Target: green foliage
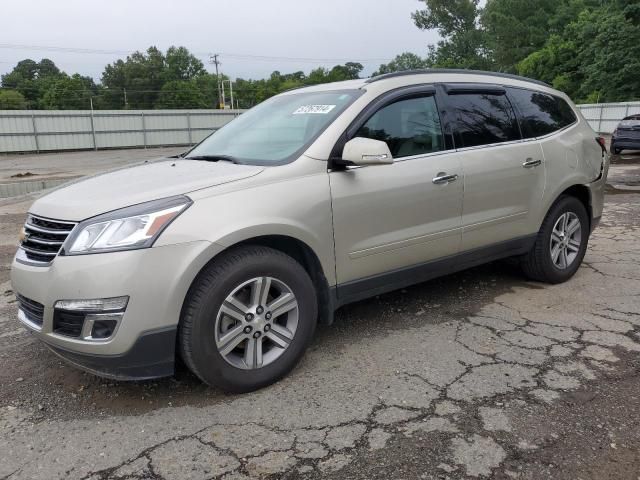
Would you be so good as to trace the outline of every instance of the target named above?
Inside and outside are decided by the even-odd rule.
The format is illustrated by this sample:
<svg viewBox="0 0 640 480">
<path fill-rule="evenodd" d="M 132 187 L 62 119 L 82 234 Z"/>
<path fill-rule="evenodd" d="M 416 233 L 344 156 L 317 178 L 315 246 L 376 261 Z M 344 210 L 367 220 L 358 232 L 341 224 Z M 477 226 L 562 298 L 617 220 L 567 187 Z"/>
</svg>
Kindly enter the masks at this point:
<svg viewBox="0 0 640 480">
<path fill-rule="evenodd" d="M 196 81 L 192 80 L 176 80 L 170 81 L 164 84 L 155 105 L 158 108 L 210 108 L 212 104 L 207 101 L 207 97 L 198 85 Z"/>
<path fill-rule="evenodd" d="M 13 90 L 0 90 L 0 110 L 10 110 L 27 109 L 27 102 L 25 98 L 22 94 L 17 91 Z"/>
<path fill-rule="evenodd" d="M 479 6 L 479 0 L 421 0 L 425 5 L 425 9 L 415 12 L 412 16 L 417 27 L 423 29 L 436 29 L 443 39 L 430 48 L 427 57 L 427 63 L 435 67 L 482 69 L 489 69 L 493 64 L 488 54 L 486 32 L 479 27 L 479 21 L 482 10 Z"/>
<path fill-rule="evenodd" d="M 640 9 L 636 2 L 621 0 L 614 0 L 595 5 L 582 3 L 583 8 L 574 20 L 568 23 L 560 34 L 550 37 L 542 48 L 523 59 L 518 65 L 519 73 L 549 82 L 555 87 L 564 91 L 577 101 L 586 102 L 596 101 L 605 102 L 640 100 Z M 571 2 L 571 6 L 575 7 L 578 2 Z"/>
<path fill-rule="evenodd" d="M 497 70 L 508 72 L 516 72 L 516 64 L 521 60 L 542 47 L 549 36 L 549 22 L 561 3 L 556 0 L 488 0 L 481 14 L 481 22 L 486 32 L 487 45 Z"/>
<path fill-rule="evenodd" d="M 395 57 L 392 61 L 387 64 L 382 64 L 377 71 L 373 73 L 373 76 L 389 73 L 400 71 L 413 70 L 431 67 L 430 62 L 426 59 L 424 59 L 413 53 L 409 52 L 405 52 Z"/>
<path fill-rule="evenodd" d="M 1 82 L 3 87 L 17 90 L 25 99 L 27 108 L 41 108 L 40 101 L 45 92 L 49 87 L 53 83 L 60 77 L 61 72 L 50 59 L 43 59 L 39 62 L 30 59 L 26 59 L 19 62 L 10 73 L 1 76 Z"/>
<path fill-rule="evenodd" d="M 70 77 L 63 73 L 56 78 L 44 91 L 40 104 L 43 109 L 58 109 L 62 110 L 75 109 L 90 109 L 90 97 L 96 94 L 97 88 L 91 77 L 86 77 L 76 74 Z"/>
</svg>

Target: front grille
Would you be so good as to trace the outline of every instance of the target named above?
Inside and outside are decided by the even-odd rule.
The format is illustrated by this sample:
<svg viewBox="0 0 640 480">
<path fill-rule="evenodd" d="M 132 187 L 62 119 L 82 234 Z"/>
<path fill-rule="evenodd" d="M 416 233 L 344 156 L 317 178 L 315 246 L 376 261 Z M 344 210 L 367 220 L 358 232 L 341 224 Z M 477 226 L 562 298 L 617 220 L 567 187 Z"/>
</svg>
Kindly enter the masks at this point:
<svg viewBox="0 0 640 480">
<path fill-rule="evenodd" d="M 48 265 L 55 257 L 59 252 L 64 242 L 77 223 L 72 222 L 55 220 L 29 215 L 24 226 L 24 236 L 20 244 L 20 248 L 29 263 L 40 265 Z"/>
<path fill-rule="evenodd" d="M 36 325 L 41 327 L 43 323 L 44 309 L 43 305 L 35 301 L 25 297 L 19 294 L 16 294 L 19 309 L 21 310 L 28 321 Z"/>
</svg>

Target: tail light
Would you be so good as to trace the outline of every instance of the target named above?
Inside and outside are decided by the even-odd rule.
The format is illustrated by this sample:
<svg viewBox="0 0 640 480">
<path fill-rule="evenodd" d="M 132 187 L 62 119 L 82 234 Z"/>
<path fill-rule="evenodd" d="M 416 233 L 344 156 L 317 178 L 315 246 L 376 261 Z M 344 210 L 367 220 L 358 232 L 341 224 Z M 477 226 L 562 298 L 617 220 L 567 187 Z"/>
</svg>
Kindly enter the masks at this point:
<svg viewBox="0 0 640 480">
<path fill-rule="evenodd" d="M 595 138 L 596 141 L 600 146 L 602 150 L 602 153 L 605 154 L 607 153 L 605 137 L 599 136 Z"/>
</svg>

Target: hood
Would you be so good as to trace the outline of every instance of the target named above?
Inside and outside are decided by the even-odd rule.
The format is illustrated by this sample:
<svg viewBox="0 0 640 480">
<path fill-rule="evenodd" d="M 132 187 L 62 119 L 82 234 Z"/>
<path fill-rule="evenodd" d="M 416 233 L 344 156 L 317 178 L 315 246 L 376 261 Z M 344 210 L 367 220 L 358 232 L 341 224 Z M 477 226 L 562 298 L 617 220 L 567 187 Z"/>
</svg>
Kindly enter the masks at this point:
<svg viewBox="0 0 640 480">
<path fill-rule="evenodd" d="M 213 186 L 236 181 L 256 175 L 263 171 L 264 167 L 244 165 L 238 165 L 224 161 L 214 162 L 178 159 L 164 159 L 157 161 L 96 175 L 61 187 L 37 199 L 29 211 L 34 214 L 61 220 L 80 221 L 90 217 L 124 207 L 162 198 L 191 192 Z"/>
</svg>

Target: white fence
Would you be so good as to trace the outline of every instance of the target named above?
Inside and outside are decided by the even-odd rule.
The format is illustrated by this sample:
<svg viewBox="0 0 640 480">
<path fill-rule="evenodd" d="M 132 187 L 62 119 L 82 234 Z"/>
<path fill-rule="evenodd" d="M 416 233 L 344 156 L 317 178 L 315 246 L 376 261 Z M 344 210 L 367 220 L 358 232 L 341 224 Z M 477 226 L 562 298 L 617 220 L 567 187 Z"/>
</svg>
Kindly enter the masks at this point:
<svg viewBox="0 0 640 480">
<path fill-rule="evenodd" d="M 577 105 L 585 118 L 596 132 L 612 134 L 618 124 L 624 117 L 635 114 L 640 114 L 640 102 L 625 102 L 621 103 L 585 104 Z"/>
<path fill-rule="evenodd" d="M 19 152 L 33 152 L 114 148 L 163 146 L 172 145 L 189 145 L 199 142 L 209 134 L 243 112 L 243 110 L 120 110 L 98 111 L 48 111 L 44 110 L 0 111 L 0 153 Z M 612 133 L 619 121 L 626 116 L 640 112 L 640 102 L 577 105 L 596 132 Z"/>
<path fill-rule="evenodd" d="M 40 110 L 0 111 L 0 153 L 17 152 L 35 152 L 69 150 L 162 146 L 173 145 L 188 145 L 196 143 L 240 114 L 244 110 L 215 110 L 155 110 L 55 111 Z"/>
</svg>

